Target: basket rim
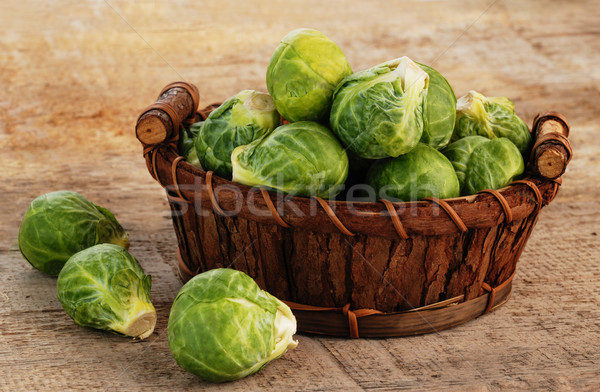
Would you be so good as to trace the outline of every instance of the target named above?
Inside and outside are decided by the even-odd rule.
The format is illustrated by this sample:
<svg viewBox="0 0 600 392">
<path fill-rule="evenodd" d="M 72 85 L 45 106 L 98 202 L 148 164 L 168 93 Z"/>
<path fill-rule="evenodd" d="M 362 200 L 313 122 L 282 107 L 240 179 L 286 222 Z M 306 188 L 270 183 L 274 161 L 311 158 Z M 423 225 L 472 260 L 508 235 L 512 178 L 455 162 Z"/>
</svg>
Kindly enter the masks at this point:
<svg viewBox="0 0 600 392">
<path fill-rule="evenodd" d="M 237 216 L 262 223 L 276 224 L 285 227 L 303 228 L 319 232 L 340 232 L 347 235 L 361 234 L 392 238 L 408 238 L 398 230 L 397 222 L 409 232 L 427 235 L 455 234 L 478 228 L 488 227 L 519 220 L 537 212 L 555 197 L 561 184 L 560 178 L 553 180 L 538 177 L 529 173 L 521 180 L 513 182 L 507 186 L 491 192 L 446 199 L 434 199 L 404 202 L 390 202 L 392 208 L 387 208 L 384 202 L 333 200 L 322 200 L 317 203 L 314 198 L 288 195 L 270 190 L 263 191 L 268 195 L 269 201 L 257 194 L 256 206 L 260 211 L 260 215 L 250 213 L 245 204 L 250 194 L 260 189 L 233 182 L 191 165 L 179 155 L 173 145 L 160 144 L 147 158 L 148 167 L 166 191 L 170 204 L 192 204 L 196 207 L 199 199 L 201 208 L 210 208 L 220 216 Z M 311 223 L 305 213 L 320 203 L 322 208 L 318 208 Z M 289 203 L 300 207 L 302 214 L 296 214 L 287 207 Z M 242 199 L 242 209 L 234 214 L 229 212 L 237 206 L 240 195 Z M 214 187 L 220 188 L 219 197 L 215 196 Z M 383 218 L 386 222 L 385 226 L 375 220 Z M 268 208 L 274 202 L 279 208 Z"/>
</svg>

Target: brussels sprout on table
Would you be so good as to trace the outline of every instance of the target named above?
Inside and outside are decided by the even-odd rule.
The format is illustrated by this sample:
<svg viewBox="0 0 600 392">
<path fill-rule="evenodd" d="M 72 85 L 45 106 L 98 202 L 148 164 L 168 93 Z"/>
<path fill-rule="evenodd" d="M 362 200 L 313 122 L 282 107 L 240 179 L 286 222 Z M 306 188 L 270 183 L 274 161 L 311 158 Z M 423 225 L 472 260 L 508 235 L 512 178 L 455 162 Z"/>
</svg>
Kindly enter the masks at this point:
<svg viewBox="0 0 600 392">
<path fill-rule="evenodd" d="M 332 101 L 333 91 L 341 80 L 353 72 L 341 49 L 332 41 L 322 33 L 316 30 L 303 28 L 292 31 L 284 37 L 272 56 L 267 71 L 266 77 L 267 87 L 274 100 L 276 108 L 282 116 L 290 122 L 301 121 L 319 121 L 327 119 Z"/>
<path fill-rule="evenodd" d="M 236 380 L 257 372 L 269 362 L 283 355 L 288 349 L 295 348 L 298 342 L 292 339 L 296 329 L 296 320 L 288 306 L 268 293 L 260 289 L 253 279 L 242 272 L 230 269 L 216 269 L 195 276 L 181 288 L 172 306 L 168 323 L 168 343 L 174 358 L 183 369 L 208 381 L 217 382 Z"/>
<path fill-rule="evenodd" d="M 451 161 L 456 171 L 459 181 L 462 195 L 471 195 L 485 189 L 496 189 L 504 187 L 524 172 L 524 162 L 521 154 L 516 146 L 508 138 L 497 138 L 492 140 L 479 136 L 468 136 L 452 143 L 442 152 Z"/>
<path fill-rule="evenodd" d="M 181 130 L 178 142 L 178 153 L 185 158 L 186 161 L 191 164 L 198 167 L 202 167 L 198 158 L 195 146 L 195 141 L 202 125 L 204 121 L 200 121 L 193 124 L 192 125 Z"/>
<path fill-rule="evenodd" d="M 42 195 L 32 201 L 21 223 L 18 236 L 19 249 L 24 257 L 31 265 L 45 273 L 54 276 L 58 275 L 63 266 L 72 255 L 82 250 L 99 243 L 114 243 L 126 248 L 130 245 L 128 235 L 111 212 L 105 208 L 95 205 L 78 193 L 69 191 L 57 191 Z"/>
<path fill-rule="evenodd" d="M 376 159 L 388 157 L 396 157 L 413 149 L 422 137 L 423 129 L 423 114 L 429 79 L 429 75 L 408 57 L 402 57 L 353 74 L 345 78 L 335 90 L 330 118 L 330 125 L 333 131 L 347 148 L 360 157 L 370 159 Z"/>
<path fill-rule="evenodd" d="M 420 142 L 428 145 L 439 150 L 447 145 L 450 141 L 454 128 L 456 116 L 456 97 L 452 88 L 446 79 L 438 72 L 434 69 L 426 65 L 418 64 L 429 76 L 429 82 L 427 94 L 425 101 L 423 115 L 423 133 L 421 137 Z"/>
<path fill-rule="evenodd" d="M 456 122 L 452 140 L 455 141 L 463 137 L 476 135 L 483 136 L 489 139 L 504 137 L 508 139 L 515 144 L 524 157 L 528 154 L 532 138 L 528 126 L 516 115 L 513 102 L 505 97 L 487 97 L 475 91 L 470 91 L 469 93 L 458 99 Z"/>
<path fill-rule="evenodd" d="M 327 128 L 314 122 L 302 121 L 280 126 L 270 134 L 247 145 L 238 147 L 232 153 L 233 181 L 250 186 L 263 186 L 297 196 L 316 196 L 328 198 L 332 198 L 339 193 L 347 177 L 348 171 L 348 157 L 340 144 Z"/>
<path fill-rule="evenodd" d="M 427 197 L 444 198 L 450 198 L 459 196 L 459 184 L 453 167 L 449 160 L 438 150 L 420 143 L 408 153 L 395 158 L 390 158 L 377 161 L 372 165 L 367 174 L 367 183 L 374 188 L 379 198 L 404 201 L 416 201 Z"/>
<path fill-rule="evenodd" d="M 120 246 L 111 244 L 99 244 L 77 253 L 68 260 L 58 276 L 57 285 L 58 298 L 67 314 L 72 318 L 77 325 L 110 331 L 140 339 L 150 336 L 154 329 L 156 321 L 156 313 L 154 307 L 150 301 L 151 277 L 145 274 L 136 259 Z"/>
<path fill-rule="evenodd" d="M 274 106 L 272 98 L 268 94 L 252 90 L 244 90 L 229 99 L 211 113 L 201 126 L 195 144 L 198 159 L 205 170 L 211 170 L 223 178 L 230 179 L 232 174 L 231 155 L 233 149 L 241 145 L 248 144 L 270 132 L 280 124 L 280 117 Z"/>
</svg>

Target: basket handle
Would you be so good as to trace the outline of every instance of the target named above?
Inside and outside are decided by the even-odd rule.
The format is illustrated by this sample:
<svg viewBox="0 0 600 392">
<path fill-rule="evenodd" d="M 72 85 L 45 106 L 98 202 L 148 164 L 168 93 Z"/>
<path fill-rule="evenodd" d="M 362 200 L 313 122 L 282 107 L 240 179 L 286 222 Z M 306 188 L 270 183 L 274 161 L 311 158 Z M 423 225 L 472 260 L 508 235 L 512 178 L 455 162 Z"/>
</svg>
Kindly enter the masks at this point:
<svg viewBox="0 0 600 392">
<path fill-rule="evenodd" d="M 166 86 L 161 92 L 155 103 L 144 109 L 138 118 L 136 125 L 136 138 L 145 146 L 153 146 L 174 138 L 178 135 L 179 128 L 181 124 L 193 123 L 198 119 L 196 113 L 199 102 L 199 95 L 197 87 L 191 83 L 183 82 L 174 82 Z"/>
<path fill-rule="evenodd" d="M 531 153 L 530 163 L 532 172 L 537 175 L 550 180 L 554 180 L 563 174 L 573 154 L 571 146 L 568 139 L 569 133 L 569 126 L 565 117 L 557 112 L 545 112 L 537 115 L 534 120 L 533 125 L 534 144 Z"/>
</svg>

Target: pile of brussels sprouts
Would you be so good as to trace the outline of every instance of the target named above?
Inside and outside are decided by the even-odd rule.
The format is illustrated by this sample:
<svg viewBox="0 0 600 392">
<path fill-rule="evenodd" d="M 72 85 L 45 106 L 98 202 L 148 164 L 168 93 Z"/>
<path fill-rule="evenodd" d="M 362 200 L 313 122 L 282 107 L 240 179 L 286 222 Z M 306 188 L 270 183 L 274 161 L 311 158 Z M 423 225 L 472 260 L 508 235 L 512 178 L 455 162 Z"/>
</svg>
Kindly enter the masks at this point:
<svg viewBox="0 0 600 392">
<path fill-rule="evenodd" d="M 45 194 L 32 201 L 21 223 L 18 240 L 21 253 L 32 266 L 51 276 L 57 276 L 57 296 L 64 309 L 77 325 L 105 330 L 139 339 L 145 339 L 154 332 L 157 316 L 155 309 L 150 299 L 151 277 L 145 274 L 137 260 L 128 252 L 129 236 L 111 212 L 90 202 L 77 192 L 58 191 Z M 183 286 L 174 301 L 168 320 L 168 342 L 174 358 L 182 368 L 206 380 L 217 382 L 236 380 L 256 372 L 298 344 L 292 337 L 296 331 L 296 321 L 289 307 L 284 303 L 263 290 L 245 273 L 221 267 L 196 276 Z"/>
<path fill-rule="evenodd" d="M 262 187 L 297 196 L 316 196 L 333 199 L 342 194 L 349 198 L 359 195 L 370 200 L 384 198 L 396 201 L 412 201 L 427 197 L 450 198 L 503 187 L 522 174 L 532 139 L 528 127 L 515 113 L 513 102 L 503 97 L 486 97 L 474 91 L 457 100 L 452 88 L 446 79 L 433 68 L 402 57 L 354 73 L 341 49 L 321 32 L 310 29 L 298 29 L 287 34 L 276 49 L 267 68 L 266 83 L 269 94 L 251 90 L 245 90 L 228 99 L 203 122 L 198 123 L 183 131 L 180 140 L 180 153 L 191 163 L 225 178 L 245 185 Z"/>
</svg>

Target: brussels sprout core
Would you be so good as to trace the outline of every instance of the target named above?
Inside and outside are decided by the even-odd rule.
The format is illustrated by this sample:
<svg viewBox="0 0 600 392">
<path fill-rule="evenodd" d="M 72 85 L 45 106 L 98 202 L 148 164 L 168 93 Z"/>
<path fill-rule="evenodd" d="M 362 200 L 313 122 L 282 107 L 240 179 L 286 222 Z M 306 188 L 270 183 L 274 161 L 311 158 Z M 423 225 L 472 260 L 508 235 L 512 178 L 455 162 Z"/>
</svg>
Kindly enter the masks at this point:
<svg viewBox="0 0 600 392">
<path fill-rule="evenodd" d="M 128 324 L 126 322 L 121 325 L 113 325 L 112 329 L 125 335 L 140 339 L 144 339 L 150 336 L 154 330 L 157 318 L 156 311 L 152 305 L 144 302 L 139 302 L 136 306 L 137 313 L 130 319 Z"/>
<path fill-rule="evenodd" d="M 271 359 L 277 358 L 289 349 L 297 348 L 298 340 L 293 340 L 293 336 L 296 332 L 296 320 L 288 306 L 278 306 L 274 324 L 275 326 L 275 338 L 276 346 L 270 356 Z"/>
</svg>

